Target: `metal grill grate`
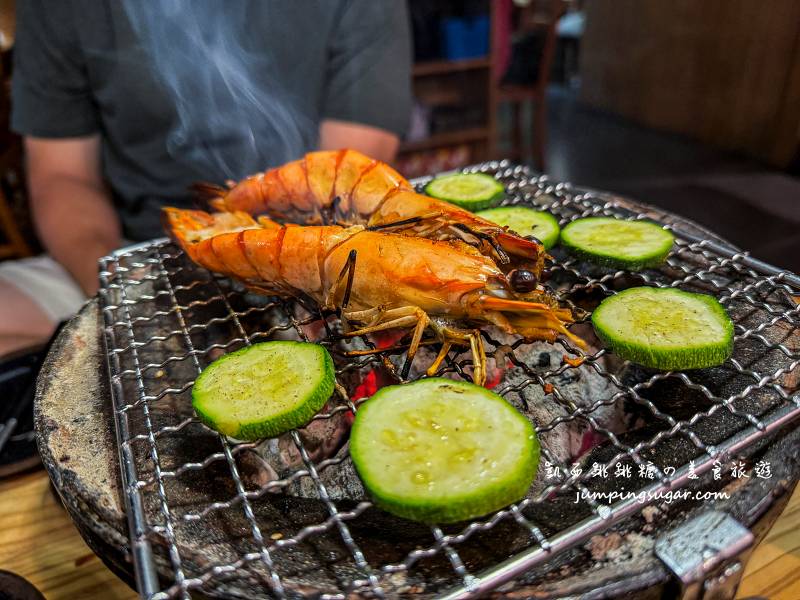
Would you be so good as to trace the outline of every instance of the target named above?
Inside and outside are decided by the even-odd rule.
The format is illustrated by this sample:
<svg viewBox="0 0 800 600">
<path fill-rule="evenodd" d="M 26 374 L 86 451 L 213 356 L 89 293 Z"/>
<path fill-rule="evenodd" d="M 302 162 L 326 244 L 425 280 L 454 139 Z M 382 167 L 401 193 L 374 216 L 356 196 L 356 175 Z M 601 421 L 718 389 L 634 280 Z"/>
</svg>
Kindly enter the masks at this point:
<svg viewBox="0 0 800 600">
<path fill-rule="evenodd" d="M 644 505 L 634 497 L 609 504 L 587 497 L 573 505 L 572 498 L 621 481 L 599 482 L 586 467 L 579 474 L 571 462 L 592 460 L 611 468 L 624 463 L 645 474 L 625 482 L 631 490 L 652 495 L 691 484 L 690 463 L 698 477 L 800 415 L 796 381 L 800 359 L 797 340 L 800 329 L 799 279 L 688 231 L 676 231 L 677 242 L 664 267 L 636 274 L 604 271 L 556 253 L 549 284 L 565 302 L 591 309 L 603 297 L 635 284 L 678 288 L 714 294 L 735 319 L 735 355 L 720 368 L 684 373 L 647 372 L 617 359 L 601 348 L 586 354 L 561 339 L 553 348 L 568 359 L 557 365 L 531 364 L 530 358 L 543 347 L 485 331 L 487 354 L 498 366 L 496 391 L 523 409 L 533 389 L 544 405 L 555 407 L 552 418 L 532 417 L 543 446 L 543 460 L 560 473 L 548 479 L 542 467 L 530 495 L 520 503 L 464 526 L 423 528 L 380 514 L 353 484 L 336 480 L 353 471 L 345 448 L 322 448 L 307 431 L 293 431 L 276 442 L 238 443 L 206 429 L 191 412 L 190 389 L 197 374 L 219 355 L 260 340 L 301 339 L 323 343 L 330 351 L 338 368 L 336 394 L 310 426 L 340 428 L 359 403 L 364 379 L 401 382 L 398 353 L 392 350 L 356 359 L 345 357 L 343 344 L 329 335 L 339 326 L 335 317 L 321 318 L 289 300 L 259 298 L 190 263 L 174 245 L 161 240 L 124 249 L 103 260 L 101 274 L 104 323 L 127 514 L 138 585 L 143 598 L 187 597 L 194 591 L 215 595 L 262 589 L 264 596 L 320 595 L 341 599 L 352 593 L 382 597 L 409 594 L 468 596 L 492 589 L 642 509 Z M 630 219 L 655 218 L 612 196 L 555 183 L 502 161 L 470 168 L 495 174 L 509 190 L 508 203 L 545 207 L 565 223 L 581 216 L 606 215 Z M 470 356 L 453 351 L 440 374 L 470 380 Z M 562 441 L 577 430 L 593 435 L 595 447 L 579 456 L 564 449 Z M 604 392 L 587 400 L 575 395 L 574 380 L 591 378 Z M 639 414 L 634 434 L 602 417 L 612 409 L 625 418 Z M 293 456 L 295 461 L 281 470 L 264 457 Z M 669 396 L 692 398 L 692 407 L 663 400 Z M 591 340 L 591 328 L 578 322 L 580 333 Z M 557 515 L 547 507 L 570 507 Z"/>
</svg>

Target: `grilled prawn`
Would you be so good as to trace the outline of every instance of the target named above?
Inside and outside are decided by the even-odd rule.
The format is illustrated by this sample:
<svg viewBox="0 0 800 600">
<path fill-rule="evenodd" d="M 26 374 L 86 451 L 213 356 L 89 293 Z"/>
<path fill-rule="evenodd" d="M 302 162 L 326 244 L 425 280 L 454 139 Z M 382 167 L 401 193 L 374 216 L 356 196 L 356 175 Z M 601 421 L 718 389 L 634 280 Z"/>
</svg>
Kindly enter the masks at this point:
<svg viewBox="0 0 800 600">
<path fill-rule="evenodd" d="M 254 290 L 285 297 L 312 298 L 321 308 L 339 312 L 345 324 L 355 328 L 346 334 L 352 336 L 396 328 L 413 328 L 405 369 L 406 375 L 426 329 L 432 330 L 443 346 L 428 372 L 434 374 L 452 346 L 470 346 L 473 359 L 473 378 L 479 385 L 485 381 L 486 359 L 479 330 L 463 327 L 464 323 L 492 324 L 509 333 L 515 333 L 530 339 L 554 340 L 561 333 L 579 344 L 583 343 L 566 329 L 565 324 L 572 321 L 571 311 L 553 306 L 546 295 L 536 292 L 525 294 L 514 292 L 506 276 L 493 261 L 462 241 L 442 241 L 366 229 L 362 224 L 350 227 L 281 225 L 263 217 L 257 221 L 244 212 L 208 212 L 164 208 L 165 228 L 193 261 L 206 268 L 240 280 Z"/>
<path fill-rule="evenodd" d="M 243 211 L 251 215 L 266 215 L 279 221 L 311 225 L 341 224 L 346 225 L 363 225 L 370 229 L 405 233 L 435 240 L 463 240 L 493 259 L 506 273 L 512 270 L 527 271 L 514 277 L 514 281 L 538 281 L 546 255 L 543 246 L 534 239 L 524 238 L 456 206 L 416 192 L 411 184 L 387 164 L 370 158 L 356 151 L 347 149 L 338 151 L 321 151 L 308 153 L 301 159 L 247 178 L 227 189 L 209 184 L 198 184 L 194 188 L 209 199 L 214 209 L 224 211 Z"/>
</svg>

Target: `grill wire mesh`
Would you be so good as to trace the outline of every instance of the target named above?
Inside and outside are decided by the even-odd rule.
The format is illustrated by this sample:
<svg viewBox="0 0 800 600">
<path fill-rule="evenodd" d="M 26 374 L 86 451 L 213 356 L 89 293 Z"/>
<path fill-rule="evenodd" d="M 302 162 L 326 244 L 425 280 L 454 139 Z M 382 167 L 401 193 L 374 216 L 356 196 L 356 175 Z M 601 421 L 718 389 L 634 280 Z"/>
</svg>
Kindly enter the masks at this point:
<svg viewBox="0 0 800 600">
<path fill-rule="evenodd" d="M 360 403 L 358 382 L 376 372 L 383 383 L 399 382 L 403 356 L 395 350 L 354 358 L 343 353 L 352 347 L 335 338 L 338 318 L 318 314 L 291 301 L 250 295 L 235 284 L 194 265 L 171 243 L 161 240 L 120 251 L 104 260 L 101 269 L 103 314 L 125 496 L 138 584 L 143 598 L 189 597 L 193 593 L 233 595 L 244 587 L 272 597 L 320 594 L 324 597 L 470 594 L 492 588 L 642 508 L 643 504 L 620 500 L 611 504 L 586 498 L 573 505 L 575 495 L 601 485 L 585 463 L 581 474 L 570 467 L 582 458 L 558 450 L 564 433 L 576 427 L 594 437 L 595 455 L 613 471 L 618 463 L 651 473 L 625 483 L 633 491 L 673 489 L 689 484 L 689 462 L 700 475 L 728 452 L 743 449 L 800 414 L 796 382 L 800 356 L 797 345 L 800 312 L 791 274 L 756 270 L 745 254 L 716 252 L 713 244 L 676 231 L 677 242 L 664 267 L 635 274 L 594 268 L 556 252 L 549 283 L 562 301 L 588 310 L 574 330 L 591 339 L 588 315 L 601 298 L 637 284 L 713 293 L 735 319 L 735 355 L 718 369 L 669 374 L 639 370 L 596 345 L 587 354 L 561 339 L 553 347 L 566 358 L 560 364 L 530 365 L 530 345 L 521 339 L 505 340 L 490 330 L 483 332 L 490 362 L 505 366 L 495 390 L 516 406 L 525 408 L 526 390 L 537 389 L 543 403 L 559 407 L 550 420 L 532 417 L 543 447 L 542 460 L 559 473 L 548 478 L 542 465 L 531 494 L 520 503 L 466 525 L 425 527 L 380 515 L 365 497 L 349 498 L 330 483 L 351 464 L 346 449 L 323 451 L 303 431 L 293 431 L 272 444 L 296 459 L 293 467 L 275 474 L 258 461 L 265 445 L 232 441 L 205 428 L 192 413 L 190 392 L 196 375 L 219 355 L 268 339 L 299 339 L 319 342 L 329 348 L 337 368 L 337 392 L 311 425 L 345 422 Z M 644 218 L 607 196 L 557 184 L 506 162 L 491 162 L 468 169 L 494 174 L 509 190 L 505 203 L 546 207 L 563 225 L 577 217 L 606 215 L 630 219 Z M 623 415 L 638 411 L 645 435 L 631 437 L 598 416 L 617 406 Z M 588 373 L 603 383 L 604 394 L 587 400 L 574 398 L 570 381 Z M 469 353 L 453 350 L 439 375 L 471 380 Z M 661 396 L 692 397 L 694 405 L 663 403 Z M 556 518 L 548 505 L 572 507 Z M 385 528 L 381 534 L 368 533 L 375 522 Z M 613 477 L 602 485 L 620 487 Z M 708 422 L 724 424 L 709 431 Z M 361 348 L 375 342 L 364 338 Z"/>
</svg>

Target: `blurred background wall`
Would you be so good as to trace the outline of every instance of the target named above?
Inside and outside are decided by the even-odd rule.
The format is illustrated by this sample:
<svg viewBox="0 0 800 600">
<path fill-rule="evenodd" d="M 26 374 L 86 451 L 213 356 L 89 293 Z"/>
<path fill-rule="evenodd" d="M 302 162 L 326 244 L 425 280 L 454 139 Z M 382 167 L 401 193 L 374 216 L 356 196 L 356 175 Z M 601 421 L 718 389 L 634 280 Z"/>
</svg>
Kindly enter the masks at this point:
<svg viewBox="0 0 800 600">
<path fill-rule="evenodd" d="M 591 0 L 584 3 L 586 26 L 581 48 L 581 100 L 594 107 L 601 108 L 659 130 L 683 134 L 724 149 L 739 152 L 779 167 L 787 167 L 796 154 L 800 137 L 800 4 L 794 0 L 705 0 L 701 2 L 694 0 Z"/>
<path fill-rule="evenodd" d="M 692 218 L 765 260 L 800 271 L 800 21 L 800 3 L 795 0 L 491 0 L 408 0 L 415 60 L 412 76 L 415 103 L 411 121 L 395 164 L 408 177 L 446 170 L 489 159 L 506 158 L 528 164 L 560 180 L 622 193 Z M 0 0 L 0 260 L 37 253 L 39 247 L 26 202 L 20 140 L 8 130 L 9 91 L 14 33 L 14 0 Z"/>
</svg>

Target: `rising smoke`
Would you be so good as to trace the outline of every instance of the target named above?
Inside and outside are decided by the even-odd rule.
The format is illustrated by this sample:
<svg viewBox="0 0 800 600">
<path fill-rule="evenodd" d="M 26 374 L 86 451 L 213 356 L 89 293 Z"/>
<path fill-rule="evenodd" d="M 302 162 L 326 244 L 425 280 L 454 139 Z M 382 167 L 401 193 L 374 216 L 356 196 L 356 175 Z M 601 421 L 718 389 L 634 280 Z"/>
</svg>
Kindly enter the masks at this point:
<svg viewBox="0 0 800 600">
<path fill-rule="evenodd" d="M 175 125 L 168 135 L 168 152 L 177 161 L 184 162 L 201 172 L 237 179 L 270 166 L 296 158 L 312 143 L 316 134 L 314 123 L 293 107 L 297 104 L 278 83 L 277 68 L 271 56 L 263 51 L 254 51 L 243 37 L 253 28 L 247 26 L 246 3 L 218 0 L 124 0 L 125 11 L 156 75 L 172 98 L 177 114 Z"/>
</svg>

